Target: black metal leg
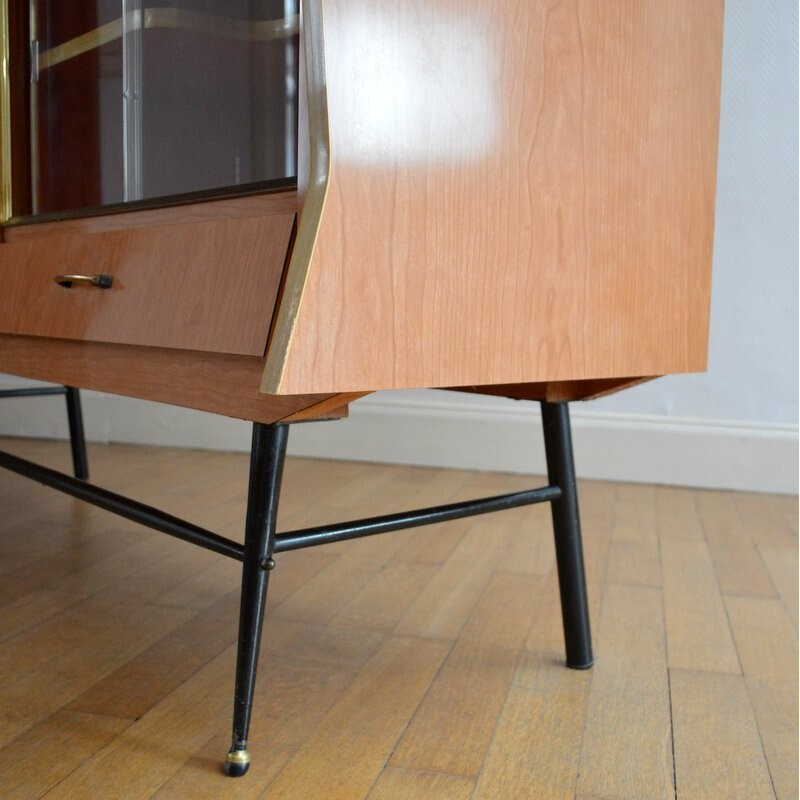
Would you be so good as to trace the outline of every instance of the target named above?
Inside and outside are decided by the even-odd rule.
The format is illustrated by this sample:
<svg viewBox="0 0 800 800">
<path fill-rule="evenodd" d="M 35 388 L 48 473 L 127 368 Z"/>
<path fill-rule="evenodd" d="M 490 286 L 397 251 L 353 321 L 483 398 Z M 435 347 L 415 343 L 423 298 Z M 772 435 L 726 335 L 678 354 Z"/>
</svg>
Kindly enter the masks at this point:
<svg viewBox="0 0 800 800">
<path fill-rule="evenodd" d="M 585 669 L 591 667 L 593 659 L 576 484 L 574 468 L 569 412 L 567 404 L 542 402 L 541 406 L 549 482 L 560 487 L 561 497 L 551 502 L 566 651 L 566 661 L 568 668 Z"/>
<path fill-rule="evenodd" d="M 66 399 L 74 473 L 75 477 L 84 480 L 88 480 L 88 464 L 79 389 L 71 387 L 66 387 Z"/>
<path fill-rule="evenodd" d="M 274 565 L 272 558 L 280 487 L 289 426 L 282 424 L 270 425 L 255 423 L 253 429 L 247 513 L 246 521 L 234 707 L 232 745 L 225 762 L 225 771 L 229 776 L 240 777 L 248 771 L 250 760 L 247 744 L 269 574 Z"/>
</svg>

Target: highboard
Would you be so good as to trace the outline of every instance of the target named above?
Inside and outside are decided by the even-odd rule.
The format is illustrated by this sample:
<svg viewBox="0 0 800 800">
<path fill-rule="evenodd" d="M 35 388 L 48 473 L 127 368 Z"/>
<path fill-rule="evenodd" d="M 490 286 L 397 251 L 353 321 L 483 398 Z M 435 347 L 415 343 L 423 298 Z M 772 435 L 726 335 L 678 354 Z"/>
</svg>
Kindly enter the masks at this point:
<svg viewBox="0 0 800 800">
<path fill-rule="evenodd" d="M 722 1 L 506 0 L 105 0 L 0 2 L 0 372 L 195 408 L 254 422 L 247 521 L 243 545 L 73 477 L 0 452 L 0 465 L 244 564 L 232 744 L 224 766 L 231 776 L 248 771 L 247 739 L 268 580 L 279 552 L 537 502 L 552 504 L 568 666 L 585 669 L 592 661 L 567 402 L 611 392 L 661 375 L 705 370 L 708 338 L 722 37 Z M 341 418 L 352 401 L 375 390 L 440 387 L 541 402 L 549 485 L 504 496 L 285 533 L 274 530 L 289 423 Z"/>
</svg>

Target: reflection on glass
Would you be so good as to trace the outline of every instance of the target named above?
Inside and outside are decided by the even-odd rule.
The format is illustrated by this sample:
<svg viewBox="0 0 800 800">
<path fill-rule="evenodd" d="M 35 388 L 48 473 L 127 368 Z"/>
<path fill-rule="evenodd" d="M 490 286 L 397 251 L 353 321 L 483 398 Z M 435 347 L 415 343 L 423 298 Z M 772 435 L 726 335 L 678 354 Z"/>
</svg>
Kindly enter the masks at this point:
<svg viewBox="0 0 800 800">
<path fill-rule="evenodd" d="M 55 0 L 31 1 L 30 175 L 33 213 L 46 213 L 246 185 L 296 176 L 296 106 L 298 0 L 78 0 L 68 3 Z"/>
</svg>

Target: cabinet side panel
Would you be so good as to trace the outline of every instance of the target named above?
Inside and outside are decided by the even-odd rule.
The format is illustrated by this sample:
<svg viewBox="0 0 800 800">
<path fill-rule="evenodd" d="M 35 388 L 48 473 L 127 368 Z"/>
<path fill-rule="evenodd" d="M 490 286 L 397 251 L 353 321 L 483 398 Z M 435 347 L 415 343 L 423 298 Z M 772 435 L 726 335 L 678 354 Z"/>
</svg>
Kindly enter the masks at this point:
<svg viewBox="0 0 800 800">
<path fill-rule="evenodd" d="M 264 387 L 269 391 L 355 391 L 365 389 L 578 380 L 703 370 L 706 362 L 721 58 L 722 2 L 644 0 L 634 3 L 569 0 L 555 5 L 541 0 L 329 0 L 324 7 L 325 62 L 331 147 L 328 195 L 292 335 L 270 359 L 282 367 Z"/>
</svg>

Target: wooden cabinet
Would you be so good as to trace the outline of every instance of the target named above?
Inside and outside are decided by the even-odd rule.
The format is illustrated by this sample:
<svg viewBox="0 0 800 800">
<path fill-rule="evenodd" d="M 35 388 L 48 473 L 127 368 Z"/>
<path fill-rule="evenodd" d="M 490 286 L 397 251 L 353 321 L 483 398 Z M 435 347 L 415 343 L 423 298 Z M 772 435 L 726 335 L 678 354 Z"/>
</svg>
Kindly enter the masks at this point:
<svg viewBox="0 0 800 800">
<path fill-rule="evenodd" d="M 264 423 L 341 416 L 352 399 L 377 389 L 447 387 L 551 401 L 587 397 L 661 374 L 704 369 L 707 348 L 723 0 L 563 0 L 302 0 L 299 9 L 293 0 L 123 0 L 119 2 L 27 3 L 0 2 L 2 54 L 2 190 L 6 221 L 0 244 L 0 371 L 203 409 Z M 568 666 L 585 670 L 592 657 L 568 410 L 562 401 L 541 404 L 549 484 L 541 489 L 278 534 L 276 524 L 287 425 L 254 424 L 244 545 L 52 470 L 0 452 L 2 466 L 164 532 L 243 562 L 233 734 L 225 772 L 241 777 L 250 764 L 247 742 L 267 584 L 275 553 L 539 502 L 551 503 Z"/>
<path fill-rule="evenodd" d="M 245 3 L 152 2 L 96 3 L 59 4 L 36 0 L 32 19 L 22 4 L 5 3 L 3 45 L 11 60 L 3 90 L 2 167 L 7 222 L 0 247 L 0 370 L 172 402 L 270 423 L 310 408 L 337 409 L 355 395 L 392 387 L 462 387 L 530 397 L 580 398 L 662 374 L 706 368 L 722 28 L 722 2 L 549 3 L 532 0 L 316 0 Z M 111 274 L 113 288 L 56 285 L 56 274 Z"/>
</svg>

